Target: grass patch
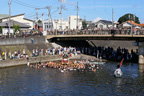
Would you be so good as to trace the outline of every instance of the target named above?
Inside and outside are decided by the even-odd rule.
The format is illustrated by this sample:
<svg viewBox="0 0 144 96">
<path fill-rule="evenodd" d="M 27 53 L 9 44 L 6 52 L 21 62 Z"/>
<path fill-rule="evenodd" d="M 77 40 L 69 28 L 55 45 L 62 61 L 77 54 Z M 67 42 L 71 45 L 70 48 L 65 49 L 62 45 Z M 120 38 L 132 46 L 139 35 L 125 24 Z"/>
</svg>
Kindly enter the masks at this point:
<svg viewBox="0 0 144 96">
<path fill-rule="evenodd" d="M 2 54 L 2 52 L 6 52 L 4 51 L 8 52 L 12 51 L 10 52 L 13 53 L 16 51 L 18 52 L 18 50 L 22 50 L 21 51 L 22 54 L 24 48 L 26 52 L 27 55 L 28 53 L 29 57 L 31 52 L 27 49 L 26 45 L 2 45 L 4 46 L 0 46 L 1 51 L 0 54 Z"/>
</svg>

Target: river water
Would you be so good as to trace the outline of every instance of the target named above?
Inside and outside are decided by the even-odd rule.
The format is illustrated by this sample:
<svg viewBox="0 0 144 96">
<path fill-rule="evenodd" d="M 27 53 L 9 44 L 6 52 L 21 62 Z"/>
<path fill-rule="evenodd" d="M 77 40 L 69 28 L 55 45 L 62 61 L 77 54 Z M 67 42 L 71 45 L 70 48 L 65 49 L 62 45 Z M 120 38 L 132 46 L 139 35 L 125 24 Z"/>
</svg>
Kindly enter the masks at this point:
<svg viewBox="0 0 144 96">
<path fill-rule="evenodd" d="M 119 78 L 114 77 L 113 73 L 118 63 L 116 62 L 110 62 L 108 63 L 103 64 L 105 65 L 100 65 L 96 72 L 81 72 L 73 71 L 61 73 L 58 69 L 45 68 L 39 69 L 34 68 L 30 68 L 26 66 L 21 66 L 8 68 L 0 69 L 0 96 L 130 96 L 128 95 L 135 96 L 143 96 L 144 92 L 144 73 L 139 72 L 138 68 L 138 64 L 124 64 L 122 65 L 123 77 Z"/>
</svg>

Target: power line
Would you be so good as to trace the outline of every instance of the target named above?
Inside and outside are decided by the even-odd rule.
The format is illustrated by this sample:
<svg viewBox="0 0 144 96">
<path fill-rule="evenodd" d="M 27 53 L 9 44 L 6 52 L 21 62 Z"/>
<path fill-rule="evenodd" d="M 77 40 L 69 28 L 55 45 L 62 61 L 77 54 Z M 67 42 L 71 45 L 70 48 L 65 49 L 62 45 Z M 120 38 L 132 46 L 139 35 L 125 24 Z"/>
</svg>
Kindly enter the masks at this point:
<svg viewBox="0 0 144 96">
<path fill-rule="evenodd" d="M 33 6 L 34 7 L 34 5 L 33 5 L 26 3 L 23 2 L 18 0 L 15 0 L 15 1 L 20 3 L 23 4 L 30 6 Z M 39 6 L 35 6 L 36 7 L 41 7 Z"/>
<path fill-rule="evenodd" d="M 37 8 L 32 6 L 31 6 L 18 2 L 17 2 L 13 0 L 11 1 L 13 2 L 20 5 L 31 8 Z"/>
<path fill-rule="evenodd" d="M 58 11 L 60 11 L 58 9 L 54 11 L 50 14 L 53 14 L 57 12 Z"/>
<path fill-rule="evenodd" d="M 63 9 L 66 10 L 63 6 L 63 4 L 64 0 L 59 0 L 59 1 L 61 4 L 60 10 L 61 9 L 59 13 L 61 15 L 60 19 L 61 17 L 61 31 L 62 29 L 62 11 Z"/>
<path fill-rule="evenodd" d="M 53 30 L 53 23 L 51 15 L 51 7 L 49 6 L 45 7 L 48 9 L 48 28 L 49 30 Z"/>
</svg>

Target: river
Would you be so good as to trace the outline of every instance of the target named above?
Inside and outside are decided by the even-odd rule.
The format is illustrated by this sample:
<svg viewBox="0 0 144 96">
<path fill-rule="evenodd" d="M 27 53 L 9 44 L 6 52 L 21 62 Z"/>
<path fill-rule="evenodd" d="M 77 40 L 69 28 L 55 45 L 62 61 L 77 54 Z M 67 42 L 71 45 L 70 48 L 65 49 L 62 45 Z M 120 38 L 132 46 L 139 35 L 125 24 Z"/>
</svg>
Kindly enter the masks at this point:
<svg viewBox="0 0 144 96">
<path fill-rule="evenodd" d="M 96 72 L 83 72 L 71 71 L 62 73 L 57 69 L 46 68 L 38 69 L 34 68 L 30 68 L 26 66 L 21 66 L 6 68 L 0 69 L 0 96 L 130 96 L 128 95 L 135 96 L 142 96 L 144 93 L 144 73 L 139 72 L 138 68 L 138 64 L 136 64 L 126 63 L 122 65 L 123 77 L 119 78 L 114 77 L 113 73 L 115 69 L 118 62 L 109 62 L 102 65 L 100 65 Z"/>
</svg>

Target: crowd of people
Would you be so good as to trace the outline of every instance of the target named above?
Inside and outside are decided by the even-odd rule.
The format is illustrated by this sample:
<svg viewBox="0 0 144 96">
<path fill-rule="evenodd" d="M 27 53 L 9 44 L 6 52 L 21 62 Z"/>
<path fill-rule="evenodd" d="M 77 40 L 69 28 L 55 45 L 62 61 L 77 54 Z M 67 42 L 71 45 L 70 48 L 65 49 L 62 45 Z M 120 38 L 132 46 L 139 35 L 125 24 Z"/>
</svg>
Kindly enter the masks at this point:
<svg viewBox="0 0 144 96">
<path fill-rule="evenodd" d="M 65 51 L 67 51 L 68 54 L 72 53 L 72 55 L 76 55 L 82 53 L 82 54 L 91 55 L 96 57 L 99 58 L 101 57 L 103 59 L 119 61 L 123 59 L 124 57 L 125 61 L 137 62 L 138 60 L 138 56 L 136 51 L 135 53 L 132 49 L 130 53 L 128 50 L 128 49 L 118 47 L 117 50 L 115 50 L 111 47 L 105 46 L 107 47 L 100 47 L 102 46 L 96 47 L 96 46 L 94 47 L 61 47 L 53 48 L 41 49 L 37 48 L 32 50 L 29 55 L 27 54 L 25 49 L 21 50 L 15 50 L 14 52 L 8 51 L 9 52 L 5 51 L 4 51 L 0 53 L 0 60 L 14 59 L 19 58 L 27 58 L 29 61 L 29 57 L 43 56 L 54 55 L 59 55 L 59 56 Z"/>
<path fill-rule="evenodd" d="M 16 32 L 13 34 L 8 34 L 10 33 L 5 34 L 1 35 L 3 34 L 0 34 L 0 39 L 6 39 L 11 38 L 15 38 L 28 37 L 41 36 L 43 35 L 43 32 L 40 31 L 40 32 L 37 31 L 35 32 L 30 31 L 30 32 L 25 31 L 27 32 L 16 33 Z"/>
<path fill-rule="evenodd" d="M 72 71 L 75 70 L 73 71 L 86 72 L 91 72 L 89 71 L 95 72 L 99 69 L 102 69 L 102 65 L 94 64 L 90 63 L 86 63 L 86 61 L 81 61 L 79 62 L 75 60 L 74 62 L 70 62 L 67 64 L 62 64 L 61 61 L 54 62 L 52 61 L 45 62 L 41 62 L 34 64 L 30 64 L 29 66 L 33 68 L 39 68 L 37 69 L 44 68 L 51 68 L 58 69 L 62 72 Z"/>
<path fill-rule="evenodd" d="M 14 59 L 18 59 L 23 58 L 29 60 L 29 55 L 27 54 L 25 49 L 21 50 L 15 50 L 14 52 L 8 51 L 4 51 L 0 53 L 0 60 Z"/>
<path fill-rule="evenodd" d="M 108 34 L 106 35 L 110 34 L 114 34 L 112 33 L 117 34 L 123 34 L 132 35 L 130 34 L 137 35 L 143 35 L 144 33 L 144 29 L 136 29 L 136 28 L 131 31 L 131 27 L 127 27 L 125 28 L 112 28 L 114 29 L 110 28 L 91 28 L 87 29 L 89 28 L 82 30 L 83 29 L 79 30 L 74 30 L 76 29 L 72 30 L 67 30 L 69 29 L 61 30 L 47 31 L 47 34 L 50 35 L 79 35 L 84 34 L 89 35 L 93 34 L 100 35 L 106 34 L 104 35 Z"/>
<path fill-rule="evenodd" d="M 91 58 L 85 59 L 87 60 L 80 58 L 80 60 L 79 61 L 75 60 L 76 61 L 71 61 L 70 63 L 69 59 L 67 64 L 63 64 L 62 61 L 63 61 L 62 59 L 58 61 L 51 61 L 45 62 L 41 62 L 34 64 L 30 64 L 29 66 L 33 68 L 39 68 L 37 69 L 46 68 L 53 68 L 58 69 L 62 72 L 72 71 L 73 69 L 74 71 L 87 72 L 88 71 L 97 72 L 95 71 L 102 68 L 102 66 L 97 64 L 97 65 L 92 63 L 93 61 L 93 59 Z M 42 55 L 40 56 L 55 55 L 62 56 L 63 59 L 64 53 L 65 51 L 67 55 L 74 54 L 72 55 L 77 55 L 81 53 L 79 49 L 78 51 L 77 48 L 73 47 L 60 47 L 56 48 L 49 48 L 44 51 L 42 48 L 39 52 L 37 48 L 35 49 L 33 49 L 32 54 L 33 52 L 33 56 L 37 56 Z M 92 62 L 89 61 L 91 60 Z"/>
<path fill-rule="evenodd" d="M 0 60 L 14 59 L 27 58 L 25 59 L 29 60 L 29 57 L 45 56 L 52 55 L 60 55 L 65 51 L 67 51 L 69 55 L 71 53 L 74 55 L 80 54 L 79 53 L 76 49 L 75 47 L 62 47 L 52 48 L 48 48 L 44 50 L 45 49 L 40 49 L 37 47 L 38 48 L 31 50 L 33 51 L 29 53 L 31 54 L 26 53 L 26 49 L 20 50 L 22 49 L 18 50 L 13 51 L 15 52 L 8 51 L 4 51 L 0 52 Z"/>
<path fill-rule="evenodd" d="M 112 33 L 117 34 L 127 34 L 131 35 L 129 34 L 138 35 L 143 35 L 144 33 L 144 29 L 136 29 L 136 28 L 131 31 L 131 28 L 129 27 L 127 28 L 112 28 L 114 29 L 108 28 L 90 28 L 78 30 L 75 29 L 71 30 L 72 29 L 59 30 L 47 31 L 47 35 L 73 35 L 84 34 L 88 35 L 88 34 L 92 35 L 90 34 L 100 34 L 98 35 L 103 34 L 114 34 Z M 43 34 L 43 32 L 39 31 L 41 32 L 36 31 L 36 32 L 31 31 L 29 32 L 25 31 L 27 32 L 21 32 L 21 34 L 19 33 L 15 34 L 17 33 L 11 34 L 7 33 L 7 36 L 6 34 L 2 35 L 0 35 L 0 39 L 11 38 L 24 37 L 28 37 L 39 36 L 37 35 L 42 36 Z"/>
<path fill-rule="evenodd" d="M 75 47 L 58 47 L 56 48 L 48 48 L 44 50 L 44 49 L 37 50 L 39 49 L 37 48 L 32 50 L 32 55 L 33 57 L 41 55 L 40 56 L 56 55 L 60 55 L 65 51 L 67 51 L 69 53 L 67 54 L 72 53 L 75 55 L 79 54 L 80 52 L 77 51 Z"/>
<path fill-rule="evenodd" d="M 96 56 L 98 58 L 102 57 L 104 59 L 118 61 L 122 60 L 123 57 L 125 60 L 126 61 L 137 62 L 138 60 L 138 56 L 136 50 L 135 53 L 132 49 L 130 53 L 128 50 L 128 49 L 118 47 L 117 50 L 115 50 L 111 47 L 105 46 L 107 47 L 101 47 L 103 46 L 95 47 L 97 46 L 93 47 L 79 47 L 76 49 L 82 51 L 80 52 L 84 54 Z"/>
</svg>

